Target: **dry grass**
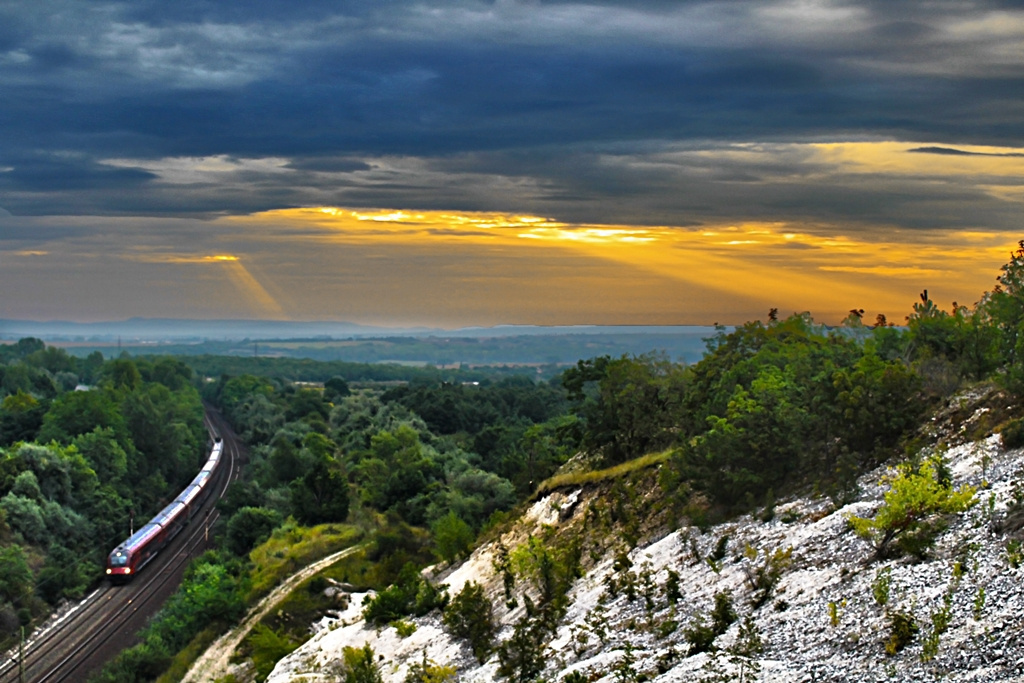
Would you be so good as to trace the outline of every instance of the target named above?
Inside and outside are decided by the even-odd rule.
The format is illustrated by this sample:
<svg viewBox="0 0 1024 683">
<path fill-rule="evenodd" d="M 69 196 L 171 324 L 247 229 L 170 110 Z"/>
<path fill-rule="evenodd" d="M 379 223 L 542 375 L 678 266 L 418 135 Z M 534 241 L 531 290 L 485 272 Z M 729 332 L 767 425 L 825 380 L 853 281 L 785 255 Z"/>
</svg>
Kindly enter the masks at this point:
<svg viewBox="0 0 1024 683">
<path fill-rule="evenodd" d="M 612 467 L 599 470 L 558 474 L 546 480 L 539 485 L 533 497 L 535 499 L 547 493 L 563 488 L 596 484 L 624 477 L 632 473 L 645 469 L 658 466 L 670 458 L 672 451 L 668 450 L 643 456 Z"/>
</svg>

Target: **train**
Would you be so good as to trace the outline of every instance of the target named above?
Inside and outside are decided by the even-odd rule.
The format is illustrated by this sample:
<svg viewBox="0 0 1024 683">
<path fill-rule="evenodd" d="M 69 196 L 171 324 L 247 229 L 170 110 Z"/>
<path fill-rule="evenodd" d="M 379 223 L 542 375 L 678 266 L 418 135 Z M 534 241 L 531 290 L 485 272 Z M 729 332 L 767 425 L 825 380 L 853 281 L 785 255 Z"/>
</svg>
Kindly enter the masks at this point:
<svg viewBox="0 0 1024 683">
<path fill-rule="evenodd" d="M 126 583 L 157 555 L 159 551 L 189 523 L 213 488 L 214 475 L 222 459 L 223 443 L 220 437 L 216 437 L 209 457 L 201 470 L 188 486 L 170 503 L 148 522 L 115 548 L 108 556 L 106 564 L 106 574 L 112 583 Z"/>
</svg>

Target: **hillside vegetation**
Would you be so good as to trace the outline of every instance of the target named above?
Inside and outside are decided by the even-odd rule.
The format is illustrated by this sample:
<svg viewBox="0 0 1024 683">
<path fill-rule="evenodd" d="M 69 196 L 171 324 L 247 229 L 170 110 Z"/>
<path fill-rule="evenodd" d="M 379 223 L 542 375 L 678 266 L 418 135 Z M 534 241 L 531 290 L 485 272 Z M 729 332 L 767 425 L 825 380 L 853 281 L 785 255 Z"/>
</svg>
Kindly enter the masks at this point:
<svg viewBox="0 0 1024 683">
<path fill-rule="evenodd" d="M 377 620 L 383 592 L 339 591 L 328 572 L 320 590 L 335 596 L 334 611 L 311 622 L 315 636 L 276 664 L 267 681 L 430 680 L 489 681 L 775 681 L 1017 681 L 1024 661 L 1024 591 L 1021 548 L 1024 495 L 1020 449 L 1004 449 L 998 435 L 977 439 L 965 435 L 1007 397 L 990 388 L 960 393 L 938 411 L 917 458 L 865 473 L 844 505 L 824 497 L 798 496 L 702 528 L 686 522 L 672 530 L 656 464 L 606 470 L 606 476 L 546 492 L 509 524 L 483 541 L 465 562 L 433 568 L 406 581 L 441 587 L 450 597 L 441 609 L 407 610 Z M 880 534 L 861 532 L 854 520 L 879 520 L 879 531 L 898 528 L 914 540 L 879 554 Z M 250 680 L 252 670 L 243 659 L 226 680 Z M 911 526 L 886 525 L 896 510 Z M 425 677 L 427 667 L 442 678 Z"/>
</svg>

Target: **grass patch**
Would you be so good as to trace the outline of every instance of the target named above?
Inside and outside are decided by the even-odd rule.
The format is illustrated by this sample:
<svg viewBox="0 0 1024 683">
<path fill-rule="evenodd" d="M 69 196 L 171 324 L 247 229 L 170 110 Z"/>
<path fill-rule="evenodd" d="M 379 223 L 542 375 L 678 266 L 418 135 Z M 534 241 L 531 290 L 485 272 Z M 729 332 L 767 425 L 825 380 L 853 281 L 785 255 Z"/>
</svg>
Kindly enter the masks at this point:
<svg viewBox="0 0 1024 683">
<path fill-rule="evenodd" d="M 249 604 L 268 593 L 283 579 L 310 564 L 332 553 L 353 545 L 363 538 L 363 531 L 356 526 L 343 524 L 328 524 L 311 527 L 302 527 L 290 522 L 274 531 L 270 538 L 249 554 L 254 566 L 251 573 L 251 587 L 246 599 Z"/>
<path fill-rule="evenodd" d="M 187 646 L 175 655 L 166 671 L 156 679 L 156 683 L 172 683 L 182 680 L 192 665 L 221 634 L 224 630 L 211 627 L 203 630 L 193 638 Z"/>
<path fill-rule="evenodd" d="M 533 497 L 535 499 L 545 494 L 562 488 L 596 484 L 625 477 L 635 472 L 660 465 L 670 458 L 672 451 L 668 450 L 643 456 L 609 468 L 584 472 L 575 472 L 558 474 L 546 480 L 539 485 Z"/>
</svg>

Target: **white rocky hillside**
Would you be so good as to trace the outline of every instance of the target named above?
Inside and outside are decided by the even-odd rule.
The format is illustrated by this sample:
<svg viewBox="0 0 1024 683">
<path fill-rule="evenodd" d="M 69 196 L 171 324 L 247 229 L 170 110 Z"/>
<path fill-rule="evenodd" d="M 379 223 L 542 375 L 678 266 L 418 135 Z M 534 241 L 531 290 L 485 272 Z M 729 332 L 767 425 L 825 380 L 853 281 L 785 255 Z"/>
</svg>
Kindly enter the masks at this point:
<svg viewBox="0 0 1024 683">
<path fill-rule="evenodd" d="M 595 539 L 598 526 L 606 529 L 605 545 L 587 540 L 582 555 L 583 575 L 572 582 L 564 615 L 541 642 L 543 669 L 539 679 L 550 681 L 723 681 L 1024 681 L 1024 566 L 1001 520 L 1022 505 L 1022 451 L 1001 449 L 999 435 L 949 448 L 946 454 L 954 487 L 978 486 L 976 505 L 951 519 L 926 559 L 875 560 L 873 546 L 849 530 L 848 516 L 871 516 L 883 500 L 885 467 L 862 478 L 860 499 L 836 510 L 828 499 L 798 499 L 779 504 L 769 522 L 750 515 L 700 532 L 695 527 L 661 531 L 638 520 L 639 542 L 629 550 L 629 525 L 609 525 L 608 487 L 565 488 L 542 498 L 506 533 L 477 549 L 465 563 L 431 577 L 457 595 L 469 581 L 481 584 L 492 601 L 499 626 L 496 644 L 510 639 L 527 608 L 521 594 L 512 610 L 506 608 L 503 574 L 495 568 L 501 542 L 513 555 L 531 536 L 555 546 L 576 533 Z M 354 594 L 349 610 L 313 625 L 315 636 L 278 663 L 268 681 L 336 681 L 343 648 L 370 645 L 377 656 L 384 682 L 403 681 L 411 664 L 427 659 L 456 668 L 458 681 L 501 681 L 496 651 L 480 665 L 465 642 L 448 634 L 437 611 L 420 618 L 409 618 L 416 631 L 402 638 L 394 626 L 369 628 L 361 617 L 362 594 Z M 691 654 L 694 623 L 711 624 L 716 595 L 728 591 L 738 617 L 714 642 L 715 654 Z M 908 644 L 893 655 L 885 650 L 900 615 L 912 617 L 918 632 L 907 631 Z M 514 589 L 540 600 L 536 586 L 520 575 Z M 678 600 L 671 600 L 671 571 L 679 576 Z M 631 505 L 643 510 L 645 492 L 640 486 Z M 708 561 L 725 536 L 724 557 Z M 627 569 L 620 555 L 627 550 L 632 567 Z M 760 568 L 761 590 L 752 588 Z M 778 569 L 777 582 L 771 585 L 771 568 Z"/>
</svg>

